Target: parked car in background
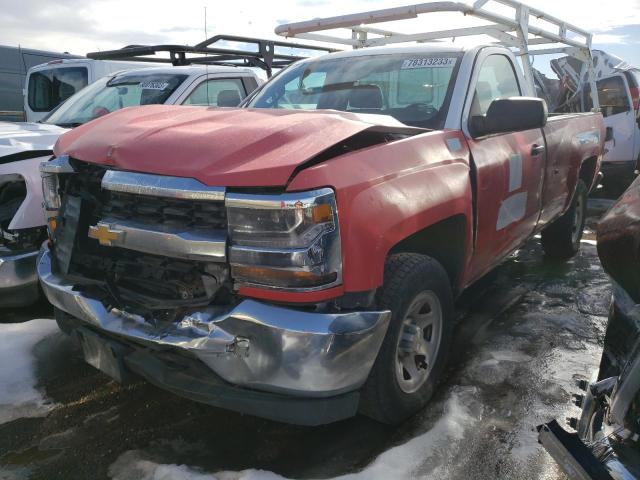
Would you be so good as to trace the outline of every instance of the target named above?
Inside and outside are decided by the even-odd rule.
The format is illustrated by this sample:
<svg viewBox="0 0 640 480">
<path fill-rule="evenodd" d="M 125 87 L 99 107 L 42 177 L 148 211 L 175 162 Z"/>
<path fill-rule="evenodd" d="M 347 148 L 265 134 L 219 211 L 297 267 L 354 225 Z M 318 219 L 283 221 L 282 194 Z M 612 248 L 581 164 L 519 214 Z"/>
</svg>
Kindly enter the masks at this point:
<svg viewBox="0 0 640 480">
<path fill-rule="evenodd" d="M 43 247 L 38 264 L 39 278 L 61 328 L 81 342 L 86 361 L 122 382 L 133 372 L 162 387 L 195 400 L 280 421 L 310 425 L 334 422 L 362 412 L 385 423 L 399 423 L 423 407 L 433 394 L 444 370 L 453 334 L 454 298 L 538 232 L 547 256 L 568 259 L 579 250 L 588 192 L 595 184 L 604 147 L 605 127 L 599 112 L 548 116 L 545 101 L 534 96 L 531 67 L 524 52 L 526 77 L 509 47 L 493 44 L 465 48 L 441 42 L 398 47 L 372 45 L 439 38 L 437 33 L 385 33 L 371 24 L 448 10 L 500 23 L 486 28 L 486 35 L 512 33 L 514 21 L 462 3 L 437 2 L 279 26 L 275 33 L 290 37 L 331 39 L 327 32 L 344 27 L 348 31 L 334 42 L 363 47 L 295 62 L 249 96 L 239 109 L 201 109 L 158 105 L 118 111 L 68 132 L 57 142 L 54 159 L 41 165 L 51 242 Z M 559 24 L 571 51 L 589 56 L 590 34 L 532 8 L 523 12 Z M 529 31 L 518 4 L 502 0 L 522 25 L 520 33 Z M 558 41 L 558 34 L 536 29 L 536 41 Z M 479 34 L 477 27 L 456 32 L 456 36 Z M 580 47 L 572 38 L 577 34 L 586 39 Z"/>
<path fill-rule="evenodd" d="M 24 91 L 27 72 L 31 67 L 54 60 L 74 58 L 82 58 L 79 56 L 71 55 L 67 53 L 61 53 L 8 46 L 0 46 L 0 121 L 22 121 L 26 120 L 24 109 Z"/>
<path fill-rule="evenodd" d="M 0 308 L 27 305 L 39 297 L 37 277 L 34 266 L 39 246 L 46 237 L 42 207 L 41 179 L 38 170 L 39 163 L 50 157 L 53 145 L 60 135 L 68 130 L 53 125 L 0 122 Z"/>
<path fill-rule="evenodd" d="M 75 94 L 39 123 L 18 123 L 0 122 L 0 307 L 27 305 L 38 298 L 37 279 L 35 271 L 36 257 L 39 246 L 46 237 L 45 218 L 42 211 L 42 189 L 38 165 L 51 156 L 53 146 L 60 136 L 70 129 L 117 110 L 127 107 L 162 103 L 182 105 L 235 106 L 258 86 L 259 80 L 253 70 L 228 66 L 186 66 L 182 67 L 154 67 L 124 71 L 104 77 Z"/>
<path fill-rule="evenodd" d="M 591 382 L 579 382 L 580 390 L 574 397 L 575 404 L 583 407 L 580 419 L 571 419 L 570 424 L 575 433 L 567 431 L 556 420 L 539 427 L 541 442 L 570 478 L 631 480 L 640 478 L 640 363 L 640 246 L 640 179 L 636 179 L 600 222 L 597 229 L 598 253 L 602 264 L 612 281 L 613 295 L 599 369 Z"/>
<path fill-rule="evenodd" d="M 88 85 L 105 76 L 119 71 L 136 68 L 140 69 L 150 65 L 147 63 L 137 62 L 103 61 L 84 58 L 69 60 L 55 60 L 30 68 L 27 73 L 23 101 L 27 121 L 35 122 L 44 118 L 61 103 Z"/>
</svg>

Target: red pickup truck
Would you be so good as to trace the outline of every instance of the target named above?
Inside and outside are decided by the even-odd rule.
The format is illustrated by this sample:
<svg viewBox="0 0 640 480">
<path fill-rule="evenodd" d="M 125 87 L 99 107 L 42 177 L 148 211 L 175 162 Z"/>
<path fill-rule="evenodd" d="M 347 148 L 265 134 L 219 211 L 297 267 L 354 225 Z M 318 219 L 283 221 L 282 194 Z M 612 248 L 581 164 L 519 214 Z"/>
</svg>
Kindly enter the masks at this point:
<svg viewBox="0 0 640 480">
<path fill-rule="evenodd" d="M 363 412 L 389 424 L 402 421 L 428 402 L 441 375 L 452 339 L 455 297 L 538 232 L 547 256 L 570 257 L 580 246 L 587 192 L 594 186 L 602 156 L 605 131 L 600 113 L 548 116 L 544 100 L 523 96 L 526 85 L 513 53 L 502 46 L 453 47 L 425 45 L 375 48 L 334 53 L 294 63 L 262 86 L 239 109 L 157 106 L 120 110 L 66 133 L 55 146 L 55 159 L 41 166 L 51 239 L 39 255 L 38 270 L 43 289 L 56 310 L 58 325 L 81 340 L 86 361 L 124 382 L 131 371 L 164 388 L 199 401 L 276 420 L 311 425 L 332 422 Z"/>
</svg>

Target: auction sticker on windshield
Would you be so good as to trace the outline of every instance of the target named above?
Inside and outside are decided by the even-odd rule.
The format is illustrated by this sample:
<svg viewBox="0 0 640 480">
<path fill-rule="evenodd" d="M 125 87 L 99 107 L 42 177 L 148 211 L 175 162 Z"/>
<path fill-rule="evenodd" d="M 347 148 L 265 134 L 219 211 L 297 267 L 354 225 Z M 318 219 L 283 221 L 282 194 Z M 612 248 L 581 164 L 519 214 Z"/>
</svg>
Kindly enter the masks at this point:
<svg viewBox="0 0 640 480">
<path fill-rule="evenodd" d="M 430 58 L 422 58 L 408 59 L 404 60 L 401 69 L 428 68 L 438 68 L 451 67 L 455 65 L 456 59 L 455 57 L 432 57 Z"/>
<path fill-rule="evenodd" d="M 139 86 L 143 89 L 158 90 L 164 90 L 169 86 L 169 82 L 156 82 L 151 81 L 147 82 L 141 82 Z"/>
</svg>

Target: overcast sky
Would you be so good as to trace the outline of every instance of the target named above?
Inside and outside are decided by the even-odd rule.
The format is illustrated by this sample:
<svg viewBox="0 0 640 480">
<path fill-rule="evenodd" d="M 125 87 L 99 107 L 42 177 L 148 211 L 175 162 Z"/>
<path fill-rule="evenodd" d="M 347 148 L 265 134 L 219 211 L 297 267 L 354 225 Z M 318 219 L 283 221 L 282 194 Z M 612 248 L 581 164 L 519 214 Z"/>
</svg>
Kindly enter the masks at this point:
<svg viewBox="0 0 640 480">
<path fill-rule="evenodd" d="M 130 44 L 174 43 L 195 44 L 205 37 L 204 7 L 207 6 L 207 30 L 209 35 L 221 33 L 277 38 L 273 32 L 278 24 L 315 18 L 409 4 L 419 2 L 410 0 L 296 0 L 270 1 L 250 0 L 217 2 L 212 0 L 149 1 L 121 0 L 0 0 L 0 44 L 84 54 L 90 51 L 118 48 Z M 530 0 L 526 3 L 595 33 L 594 45 L 622 57 L 629 62 L 640 66 L 640 0 Z M 449 19 L 435 21 L 424 20 L 417 28 L 414 24 L 410 29 L 431 30 L 464 25 L 451 23 Z"/>
</svg>

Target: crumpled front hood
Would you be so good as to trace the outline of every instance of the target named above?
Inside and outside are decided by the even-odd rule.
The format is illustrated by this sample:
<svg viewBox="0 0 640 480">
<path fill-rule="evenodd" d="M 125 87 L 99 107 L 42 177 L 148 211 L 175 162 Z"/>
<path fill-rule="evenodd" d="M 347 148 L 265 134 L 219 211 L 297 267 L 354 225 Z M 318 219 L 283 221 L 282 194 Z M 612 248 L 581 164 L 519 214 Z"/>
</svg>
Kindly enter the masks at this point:
<svg viewBox="0 0 640 480">
<path fill-rule="evenodd" d="M 237 109 L 153 105 L 144 107 L 123 109 L 76 128 L 59 139 L 55 149 L 55 155 L 66 154 L 83 161 L 107 165 L 126 170 L 194 178 L 208 185 L 229 186 L 284 186 L 297 167 L 339 142 L 367 129 L 383 129 L 393 132 L 422 130 L 409 128 L 389 117 L 345 113 L 330 111 L 314 111 L 255 109 Z"/>
<path fill-rule="evenodd" d="M 0 122 L 0 161 L 2 161 L 2 157 L 13 155 L 28 151 L 37 151 L 52 150 L 55 143 L 60 136 L 69 130 L 57 126 L 38 123 L 16 122 Z"/>
</svg>

